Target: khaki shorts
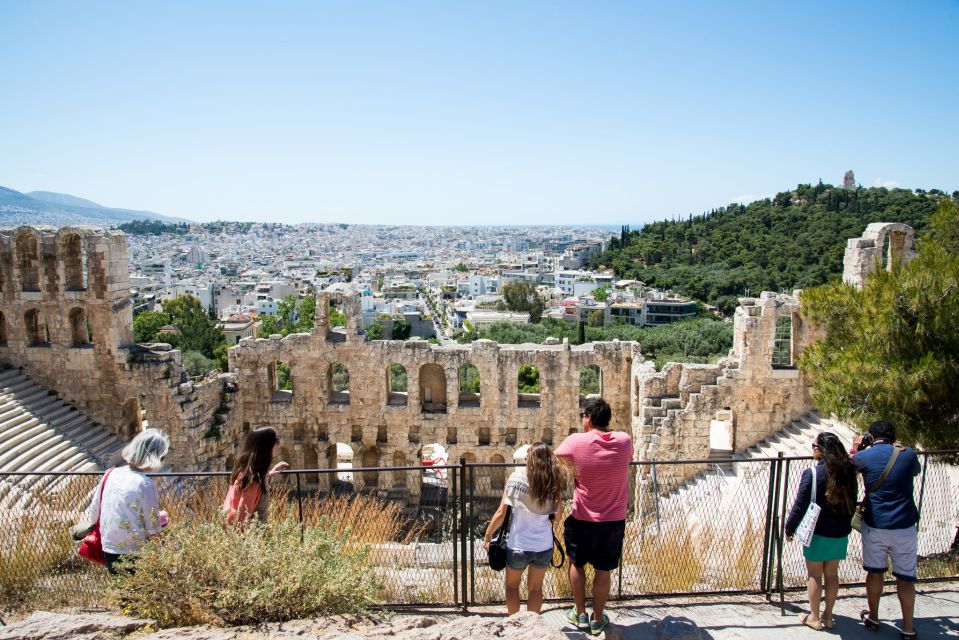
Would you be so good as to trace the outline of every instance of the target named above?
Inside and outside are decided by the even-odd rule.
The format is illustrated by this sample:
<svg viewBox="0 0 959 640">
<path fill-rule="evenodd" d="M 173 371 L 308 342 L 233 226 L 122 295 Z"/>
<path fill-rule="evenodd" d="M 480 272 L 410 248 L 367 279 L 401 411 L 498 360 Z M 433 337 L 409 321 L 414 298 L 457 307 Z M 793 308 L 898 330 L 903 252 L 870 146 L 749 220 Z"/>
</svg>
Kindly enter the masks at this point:
<svg viewBox="0 0 959 640">
<path fill-rule="evenodd" d="M 916 580 L 918 530 L 915 526 L 902 529 L 881 529 L 869 527 L 864 522 L 861 528 L 863 568 L 869 573 L 875 573 L 884 574 L 887 570 L 889 557 L 892 557 L 892 575 L 899 579 L 912 582 Z"/>
</svg>

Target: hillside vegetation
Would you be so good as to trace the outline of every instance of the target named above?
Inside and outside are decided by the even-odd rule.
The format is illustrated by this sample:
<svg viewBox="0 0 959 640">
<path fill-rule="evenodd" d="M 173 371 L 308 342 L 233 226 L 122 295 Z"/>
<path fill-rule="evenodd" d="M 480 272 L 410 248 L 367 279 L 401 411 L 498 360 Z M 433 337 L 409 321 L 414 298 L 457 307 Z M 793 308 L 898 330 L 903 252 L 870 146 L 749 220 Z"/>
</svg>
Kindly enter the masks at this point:
<svg viewBox="0 0 959 640">
<path fill-rule="evenodd" d="M 592 258 L 591 268 L 613 268 L 617 277 L 642 280 L 651 286 L 669 289 L 718 306 L 727 314 L 733 311 L 739 297 L 745 294 L 758 295 L 762 290 L 778 291 L 817 286 L 841 275 L 843 254 L 847 239 L 861 235 L 867 225 L 873 222 L 903 222 L 922 232 L 945 193 L 939 191 L 875 188 L 844 189 L 821 183 L 816 185 L 802 184 L 792 191 L 746 205 L 734 204 L 686 219 L 649 223 L 637 232 L 624 228 L 619 236 L 613 238 L 608 249 Z"/>
</svg>

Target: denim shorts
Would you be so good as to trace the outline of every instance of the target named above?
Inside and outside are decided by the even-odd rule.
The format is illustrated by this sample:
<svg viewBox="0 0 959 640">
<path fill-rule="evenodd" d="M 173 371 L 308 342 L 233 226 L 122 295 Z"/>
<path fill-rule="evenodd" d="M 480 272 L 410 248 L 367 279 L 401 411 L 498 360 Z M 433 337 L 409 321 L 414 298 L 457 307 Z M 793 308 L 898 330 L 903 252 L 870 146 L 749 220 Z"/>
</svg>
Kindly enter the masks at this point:
<svg viewBox="0 0 959 640">
<path fill-rule="evenodd" d="M 534 552 L 515 550 L 507 548 L 507 566 L 511 569 L 518 571 L 522 571 L 531 565 L 536 568 L 543 569 L 547 568 L 551 563 L 553 552 L 552 548 L 544 551 Z"/>
</svg>

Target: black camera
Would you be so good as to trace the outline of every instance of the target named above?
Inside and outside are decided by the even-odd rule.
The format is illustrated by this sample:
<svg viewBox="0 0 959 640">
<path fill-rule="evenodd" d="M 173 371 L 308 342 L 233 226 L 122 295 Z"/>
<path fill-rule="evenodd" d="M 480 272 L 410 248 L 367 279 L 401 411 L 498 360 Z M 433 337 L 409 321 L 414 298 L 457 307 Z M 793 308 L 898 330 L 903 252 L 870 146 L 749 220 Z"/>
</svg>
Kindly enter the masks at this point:
<svg viewBox="0 0 959 640">
<path fill-rule="evenodd" d="M 868 447 L 874 444 L 875 438 L 871 433 L 866 433 L 862 435 L 859 447 L 859 449 L 863 449 Z"/>
</svg>

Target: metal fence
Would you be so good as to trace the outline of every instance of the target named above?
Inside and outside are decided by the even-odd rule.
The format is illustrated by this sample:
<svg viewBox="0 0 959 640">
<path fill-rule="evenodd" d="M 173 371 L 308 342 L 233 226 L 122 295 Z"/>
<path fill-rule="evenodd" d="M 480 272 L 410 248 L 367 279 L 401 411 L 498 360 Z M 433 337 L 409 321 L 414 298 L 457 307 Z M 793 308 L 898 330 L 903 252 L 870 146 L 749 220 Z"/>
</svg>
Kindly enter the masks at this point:
<svg viewBox="0 0 959 640">
<path fill-rule="evenodd" d="M 804 469 L 809 468 L 812 458 L 782 458 L 632 463 L 629 476 L 630 502 L 622 561 L 612 576 L 612 599 L 623 599 L 653 594 L 764 593 L 770 597 L 805 585 L 805 566 L 799 544 L 784 542 L 784 523 Z M 518 465 L 461 462 L 441 467 L 386 467 L 287 471 L 271 485 L 270 520 L 293 517 L 305 527 L 315 526 L 323 519 L 349 536 L 350 543 L 369 546 L 368 565 L 380 581 L 379 599 L 386 604 L 460 607 L 503 602 L 503 575 L 488 568 L 482 542 L 486 524 L 499 503 L 508 476 Z M 43 603 L 84 606 L 97 603 L 109 581 L 105 571 L 78 558 L 66 529 L 80 519 L 101 474 L 97 473 L 0 473 L 0 610 Z M 920 580 L 941 580 L 958 576 L 956 539 L 959 522 L 959 468 L 953 464 L 959 451 L 921 452 L 922 472 L 914 484 L 921 517 L 919 528 Z M 163 507 L 174 524 L 215 520 L 228 487 L 227 473 L 153 473 Z M 859 535 L 852 532 L 848 558 L 839 565 L 843 584 L 858 584 L 863 580 Z M 546 599 L 567 599 L 570 593 L 565 567 L 549 570 L 543 587 Z M 555 534 L 562 541 L 562 522 L 555 522 Z M 571 480 L 564 495 L 572 497 Z"/>
</svg>

